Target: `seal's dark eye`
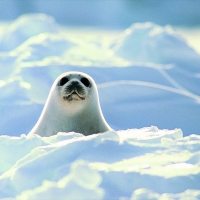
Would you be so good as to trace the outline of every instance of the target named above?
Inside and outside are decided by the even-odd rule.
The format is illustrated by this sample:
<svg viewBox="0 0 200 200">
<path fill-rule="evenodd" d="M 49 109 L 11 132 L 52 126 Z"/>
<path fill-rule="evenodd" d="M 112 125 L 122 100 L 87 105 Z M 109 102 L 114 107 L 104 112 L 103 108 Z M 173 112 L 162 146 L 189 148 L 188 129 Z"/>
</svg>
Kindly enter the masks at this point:
<svg viewBox="0 0 200 200">
<path fill-rule="evenodd" d="M 61 86 L 62 86 L 68 82 L 70 80 L 66 77 L 63 77 L 60 81 L 58 85 Z"/>
<path fill-rule="evenodd" d="M 86 78 L 81 78 L 81 82 L 87 87 L 90 87 L 90 83 L 88 79 Z"/>
</svg>

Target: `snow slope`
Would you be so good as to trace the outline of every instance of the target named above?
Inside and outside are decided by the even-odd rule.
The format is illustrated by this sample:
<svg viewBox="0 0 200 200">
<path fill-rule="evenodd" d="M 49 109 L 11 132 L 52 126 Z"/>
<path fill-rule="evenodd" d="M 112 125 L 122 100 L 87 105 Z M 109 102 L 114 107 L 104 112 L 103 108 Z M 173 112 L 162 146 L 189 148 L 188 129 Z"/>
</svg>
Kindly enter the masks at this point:
<svg viewBox="0 0 200 200">
<path fill-rule="evenodd" d="M 9 23 L 0 23 L 0 121 L 0 199 L 7 199 L 67 199 L 161 199 L 200 199 L 200 180 L 199 176 L 200 150 L 200 89 L 200 56 L 181 35 L 174 31 L 172 27 L 162 27 L 150 22 L 134 24 L 123 31 L 82 28 L 70 28 L 59 26 L 52 17 L 44 14 L 26 14 Z M 95 79 L 98 87 L 101 105 L 105 118 L 115 131 L 85 137 L 78 133 L 58 133 L 58 135 L 46 138 L 38 136 L 27 137 L 26 135 L 36 122 L 41 112 L 52 84 L 56 77 L 62 73 L 70 70 L 86 72 Z"/>
<path fill-rule="evenodd" d="M 131 128 L 139 128 L 154 125 L 162 129 L 165 128 L 170 129 L 181 128 L 185 136 L 194 133 L 198 134 L 200 129 L 199 117 L 200 113 L 200 91 L 198 86 L 200 85 L 200 56 L 193 48 L 189 46 L 184 38 L 170 27 L 162 27 L 152 23 L 133 24 L 132 26 L 123 32 L 101 30 L 77 29 L 69 29 L 59 26 L 52 17 L 42 14 L 27 14 L 20 17 L 6 26 L 2 26 L 3 33 L 0 34 L 0 67 L 1 71 L 0 78 L 0 107 L 1 113 L 0 130 L 0 134 L 19 135 L 23 133 L 27 134 L 36 122 L 41 112 L 51 86 L 57 76 L 66 71 L 81 71 L 87 73 L 92 76 L 98 85 L 102 109 L 106 119 L 115 130 Z"/>
<path fill-rule="evenodd" d="M 199 163 L 200 137 L 196 135 L 187 136 L 183 138 L 183 132 L 179 129 L 171 130 L 160 130 L 156 127 L 148 127 L 150 128 L 132 129 L 124 131 L 110 132 L 88 136 L 76 133 L 59 133 L 56 136 L 46 137 L 35 136 L 29 137 L 22 135 L 20 137 L 0 136 L 1 159 L 0 194 L 0 198 L 19 199 L 125 199 L 182 199 L 200 199 L 200 178 L 199 180 L 200 168 Z"/>
</svg>

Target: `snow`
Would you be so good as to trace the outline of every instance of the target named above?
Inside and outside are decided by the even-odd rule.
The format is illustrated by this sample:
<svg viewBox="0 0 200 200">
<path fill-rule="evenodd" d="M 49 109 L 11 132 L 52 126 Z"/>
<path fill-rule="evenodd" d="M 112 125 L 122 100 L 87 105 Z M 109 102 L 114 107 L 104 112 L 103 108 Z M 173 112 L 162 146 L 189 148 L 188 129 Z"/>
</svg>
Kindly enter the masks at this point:
<svg viewBox="0 0 200 200">
<path fill-rule="evenodd" d="M 17 136 L 0 136 L 1 150 L 1 172 L 0 181 L 1 185 L 0 190 L 0 198 L 27 199 L 63 199 L 63 197 L 70 199 L 111 199 L 128 198 L 139 199 L 143 198 L 151 200 L 150 196 L 161 199 L 165 196 L 172 197 L 177 196 L 177 198 L 184 197 L 200 198 L 199 183 L 199 176 L 200 170 L 199 163 L 200 159 L 199 154 L 200 146 L 199 148 L 200 138 L 198 135 L 191 135 L 184 138 L 181 129 L 169 130 L 160 130 L 156 127 L 146 127 L 148 128 L 123 130 L 118 132 L 114 131 L 88 136 L 76 133 L 63 133 L 61 132 L 54 136 L 48 137 L 41 137 L 36 135 L 29 137 L 25 135 Z"/>
<path fill-rule="evenodd" d="M 179 28 L 177 32 L 173 26 L 161 26 L 151 22 L 135 23 L 123 31 L 115 30 L 84 28 L 71 28 L 59 25 L 53 17 L 43 14 L 26 14 L 8 23 L 0 22 L 0 116 L 0 199 L 68 199 L 161 199 L 200 199 L 200 165 L 200 125 L 199 121 L 200 111 L 200 69 L 200 57 L 198 44 L 195 46 L 193 35 Z M 85 72 L 94 78 L 98 88 L 102 110 L 107 121 L 114 131 L 84 137 L 81 133 L 62 133 L 49 137 L 42 137 L 35 135 L 30 137 L 26 136 L 36 122 L 41 112 L 52 84 L 58 75 L 64 72 L 73 70 Z M 195 36 L 199 32 L 195 29 Z"/>
<path fill-rule="evenodd" d="M 182 36 L 174 31 L 172 27 L 162 27 L 150 22 L 146 23 L 134 24 L 124 31 L 95 30 L 91 30 L 87 28 L 76 29 L 63 27 L 56 23 L 52 17 L 41 14 L 27 14 L 20 17 L 7 25 L 7 28 L 3 25 L 5 32 L 1 35 L 0 42 L 1 46 L 0 57 L 1 74 L 0 89 L 1 94 L 0 99 L 0 108 L 4 119 L 0 121 L 0 134 L 19 135 L 23 133 L 27 134 L 36 122 L 40 114 L 52 84 L 58 75 L 66 71 L 82 71 L 92 76 L 98 85 L 102 110 L 109 124 L 116 130 L 126 129 L 134 127 L 139 128 L 147 126 L 155 125 L 162 129 L 164 128 L 169 129 L 181 128 L 185 135 L 193 134 L 198 134 L 200 126 L 198 117 L 200 112 L 199 71 L 200 56 L 187 42 Z M 12 43 L 8 42 L 8 35 L 15 39 L 17 43 Z M 30 29 L 31 23 L 36 29 L 34 32 Z"/>
</svg>

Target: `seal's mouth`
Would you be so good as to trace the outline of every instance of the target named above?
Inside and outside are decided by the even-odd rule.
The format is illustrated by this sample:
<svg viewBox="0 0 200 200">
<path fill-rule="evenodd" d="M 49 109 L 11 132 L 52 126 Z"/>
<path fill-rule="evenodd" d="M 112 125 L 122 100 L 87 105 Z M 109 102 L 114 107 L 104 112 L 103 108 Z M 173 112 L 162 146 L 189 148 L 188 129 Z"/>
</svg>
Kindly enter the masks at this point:
<svg viewBox="0 0 200 200">
<path fill-rule="evenodd" d="M 73 92 L 67 95 L 63 96 L 63 99 L 69 101 L 74 101 L 85 100 L 85 97 L 79 96 L 81 95 L 76 92 L 74 90 Z"/>
</svg>

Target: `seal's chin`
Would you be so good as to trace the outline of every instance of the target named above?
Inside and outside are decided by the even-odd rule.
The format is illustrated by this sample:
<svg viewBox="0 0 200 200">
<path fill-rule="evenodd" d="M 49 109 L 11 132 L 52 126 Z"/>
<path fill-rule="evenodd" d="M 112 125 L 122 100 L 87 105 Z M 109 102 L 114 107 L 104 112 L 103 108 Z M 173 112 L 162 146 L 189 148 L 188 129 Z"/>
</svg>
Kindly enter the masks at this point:
<svg viewBox="0 0 200 200">
<path fill-rule="evenodd" d="M 63 99 L 67 101 L 76 101 L 85 100 L 85 97 L 80 96 L 78 93 L 74 92 L 68 95 L 63 96 Z"/>
</svg>

